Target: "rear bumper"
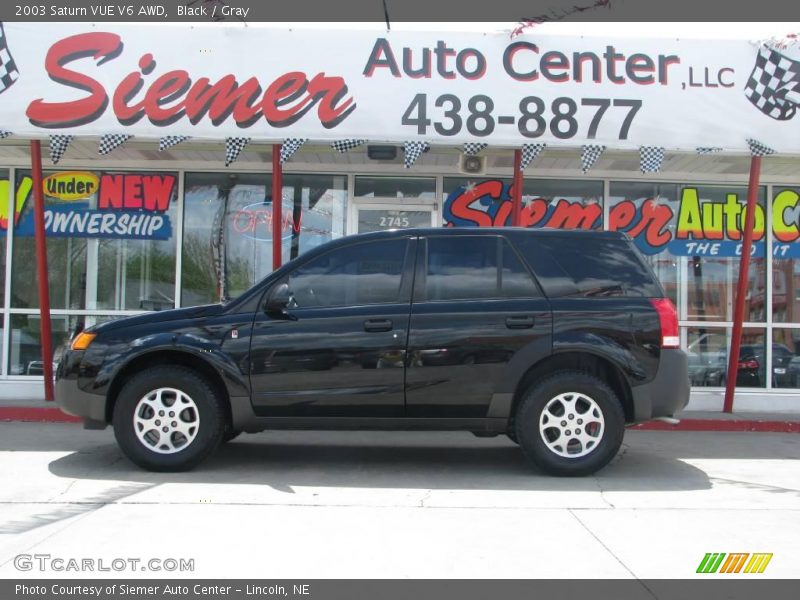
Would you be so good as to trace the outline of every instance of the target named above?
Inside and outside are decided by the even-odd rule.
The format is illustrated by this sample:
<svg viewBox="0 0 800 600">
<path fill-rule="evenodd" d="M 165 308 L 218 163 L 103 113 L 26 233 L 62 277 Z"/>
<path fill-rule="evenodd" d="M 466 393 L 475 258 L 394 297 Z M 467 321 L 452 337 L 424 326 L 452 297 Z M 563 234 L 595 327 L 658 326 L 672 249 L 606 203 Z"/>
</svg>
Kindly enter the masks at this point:
<svg viewBox="0 0 800 600">
<path fill-rule="evenodd" d="M 648 383 L 632 388 L 635 422 L 646 421 L 657 417 L 672 416 L 683 409 L 688 404 L 690 392 L 690 386 L 687 355 L 682 349 L 662 349 L 657 373 L 654 379 Z"/>
<path fill-rule="evenodd" d="M 77 379 L 60 378 L 55 381 L 55 399 L 62 411 L 71 415 L 83 418 L 86 426 L 92 428 L 104 427 L 106 423 L 105 397 L 100 395 L 88 393 L 79 388 Z"/>
</svg>

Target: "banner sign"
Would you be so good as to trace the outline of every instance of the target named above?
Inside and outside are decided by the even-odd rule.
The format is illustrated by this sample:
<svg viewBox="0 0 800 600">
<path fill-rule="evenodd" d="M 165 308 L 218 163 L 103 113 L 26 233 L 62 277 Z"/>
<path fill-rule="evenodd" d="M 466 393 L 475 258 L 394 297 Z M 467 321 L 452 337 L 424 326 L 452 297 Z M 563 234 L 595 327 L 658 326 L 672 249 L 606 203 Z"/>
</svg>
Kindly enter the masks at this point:
<svg viewBox="0 0 800 600">
<path fill-rule="evenodd" d="M 170 204 L 177 195 L 177 176 L 168 174 L 120 173 L 101 173 L 68 171 L 48 175 L 43 182 L 46 203 L 44 212 L 46 236 L 52 237 L 158 240 L 171 239 L 172 226 L 168 213 Z M 14 219 L 16 236 L 34 236 L 34 222 L 32 189 L 33 183 L 31 177 L 25 176 L 18 182 L 15 197 L 15 212 Z M 0 235 L 6 234 L 9 220 L 7 214 L 0 214 Z"/>
<path fill-rule="evenodd" d="M 665 202 L 664 198 L 624 199 L 610 206 L 607 230 L 626 232 L 642 252 L 650 255 L 666 251 L 676 256 L 705 256 L 732 257 L 741 255 L 742 233 L 745 214 L 746 199 L 729 192 L 724 202 L 701 199 L 696 188 L 687 186 L 681 190 L 680 202 Z M 487 180 L 456 188 L 445 199 L 443 210 L 444 224 L 449 227 L 463 226 L 484 227 L 511 225 L 511 185 L 501 180 Z M 598 202 L 585 202 L 581 199 L 524 197 L 520 218 L 520 226 L 571 229 L 601 229 L 603 221 L 603 206 Z M 776 258 L 800 258 L 800 243 L 795 243 L 800 237 L 800 194 L 791 188 L 776 193 L 773 199 L 770 219 L 773 230 L 772 254 Z M 765 252 L 766 218 L 764 206 L 756 205 L 752 257 L 763 257 Z"/>
<path fill-rule="evenodd" d="M 769 47 L 745 41 L 653 39 L 549 36 L 533 32 L 513 38 L 506 34 L 283 30 L 256 23 L 215 25 L 76 23 L 6 23 L 3 38 L 15 69 L 0 87 L 0 127 L 17 135 L 40 137 L 47 132 L 80 135 L 125 134 L 147 139 L 179 134 L 207 140 L 243 136 L 256 140 L 276 141 L 291 138 L 330 141 L 346 139 L 398 142 L 420 140 L 449 145 L 476 142 L 510 146 L 542 141 L 550 146 L 602 145 L 633 150 L 643 145 L 694 151 L 701 146 L 748 153 L 747 138 L 753 138 L 781 153 L 800 153 L 800 46 Z"/>
</svg>

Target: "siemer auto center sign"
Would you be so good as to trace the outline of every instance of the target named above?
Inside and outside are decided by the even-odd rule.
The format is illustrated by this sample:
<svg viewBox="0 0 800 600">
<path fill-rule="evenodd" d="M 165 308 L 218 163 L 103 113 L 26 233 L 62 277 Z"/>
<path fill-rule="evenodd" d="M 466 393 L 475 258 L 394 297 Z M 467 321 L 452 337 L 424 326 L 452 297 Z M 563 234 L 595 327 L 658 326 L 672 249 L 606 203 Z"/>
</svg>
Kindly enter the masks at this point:
<svg viewBox="0 0 800 600">
<path fill-rule="evenodd" d="M 749 136 L 782 153 L 800 153 L 800 119 L 795 116 L 800 97 L 800 51 L 798 47 L 778 48 L 742 41 L 567 37 L 528 35 L 397 32 L 292 31 L 268 28 L 260 24 L 219 24 L 209 25 L 85 23 L 6 23 L 2 37 L 6 60 L 0 91 L 0 128 L 25 137 L 53 133 L 97 136 L 112 133 L 151 138 L 176 135 L 218 139 L 239 136 L 273 141 L 302 137 L 318 141 L 352 139 L 397 142 L 417 140 L 453 145 L 469 141 L 511 146 L 535 142 L 568 146 L 590 143 L 633 149 L 645 144 L 692 151 L 701 146 L 745 153 Z"/>
</svg>

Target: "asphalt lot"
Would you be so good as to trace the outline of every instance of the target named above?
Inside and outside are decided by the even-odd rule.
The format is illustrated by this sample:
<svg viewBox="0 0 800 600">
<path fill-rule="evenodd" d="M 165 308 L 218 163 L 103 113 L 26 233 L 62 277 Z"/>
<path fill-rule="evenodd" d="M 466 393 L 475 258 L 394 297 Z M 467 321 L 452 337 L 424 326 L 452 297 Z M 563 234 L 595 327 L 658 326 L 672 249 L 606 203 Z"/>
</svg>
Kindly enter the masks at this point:
<svg viewBox="0 0 800 600">
<path fill-rule="evenodd" d="M 129 577 L 132 572 L 21 572 L 13 565 L 16 554 L 48 554 L 54 558 L 194 559 L 195 572 L 150 573 L 146 576 L 301 578 L 358 577 L 557 578 L 691 578 L 706 552 L 772 552 L 774 556 L 764 574 L 750 577 L 799 577 L 800 571 L 800 436 L 796 434 L 628 431 L 622 453 L 595 478 L 561 479 L 544 476 L 528 467 L 517 447 L 505 438 L 479 439 L 467 433 L 275 432 L 241 436 L 192 473 L 152 475 L 133 466 L 118 451 L 111 431 L 85 431 L 73 424 L 0 423 L 0 577 Z"/>
</svg>

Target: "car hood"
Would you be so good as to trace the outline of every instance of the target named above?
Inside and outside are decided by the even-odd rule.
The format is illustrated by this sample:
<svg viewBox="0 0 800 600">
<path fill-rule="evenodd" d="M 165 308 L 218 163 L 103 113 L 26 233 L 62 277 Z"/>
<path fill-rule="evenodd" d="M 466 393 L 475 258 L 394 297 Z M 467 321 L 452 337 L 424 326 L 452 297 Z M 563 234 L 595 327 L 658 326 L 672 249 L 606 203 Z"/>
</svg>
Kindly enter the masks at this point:
<svg viewBox="0 0 800 600">
<path fill-rule="evenodd" d="M 210 304 L 200 306 L 153 312 L 118 319 L 100 324 L 92 327 L 91 331 L 99 334 L 125 327 L 186 319 L 193 319 L 214 316 L 222 312 L 224 304 Z"/>
</svg>

